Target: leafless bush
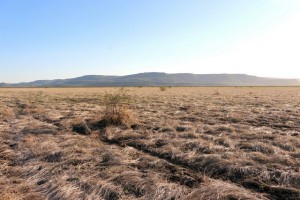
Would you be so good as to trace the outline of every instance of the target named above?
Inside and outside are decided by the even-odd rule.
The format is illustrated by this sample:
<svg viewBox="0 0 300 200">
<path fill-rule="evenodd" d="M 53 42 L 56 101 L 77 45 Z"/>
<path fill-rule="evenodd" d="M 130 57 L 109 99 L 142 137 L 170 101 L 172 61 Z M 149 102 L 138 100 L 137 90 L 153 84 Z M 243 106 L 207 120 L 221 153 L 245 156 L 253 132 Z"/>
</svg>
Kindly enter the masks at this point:
<svg viewBox="0 0 300 200">
<path fill-rule="evenodd" d="M 167 88 L 168 87 L 163 86 L 159 87 L 160 91 L 162 91 L 162 92 L 167 90 Z"/>
<path fill-rule="evenodd" d="M 104 97 L 104 103 L 105 107 L 104 116 L 104 120 L 106 120 L 108 124 L 115 125 L 124 125 L 128 126 L 133 123 L 136 122 L 136 117 L 134 112 L 132 109 L 132 104 L 134 100 L 133 96 L 129 95 L 127 91 L 122 88 L 118 91 L 114 93 L 106 93 Z"/>
</svg>

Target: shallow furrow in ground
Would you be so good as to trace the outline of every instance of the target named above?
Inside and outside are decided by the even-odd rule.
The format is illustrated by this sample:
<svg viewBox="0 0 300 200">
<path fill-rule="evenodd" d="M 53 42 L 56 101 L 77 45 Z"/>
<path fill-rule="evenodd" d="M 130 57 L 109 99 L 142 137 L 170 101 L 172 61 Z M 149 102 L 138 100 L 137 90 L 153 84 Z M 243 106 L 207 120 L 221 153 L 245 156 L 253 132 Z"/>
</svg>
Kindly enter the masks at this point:
<svg viewBox="0 0 300 200">
<path fill-rule="evenodd" d="M 176 155 L 172 155 L 171 153 L 167 152 L 160 152 L 158 149 L 147 146 L 142 140 L 127 140 L 123 138 L 121 140 L 112 138 L 108 138 L 104 136 L 100 137 L 102 141 L 111 144 L 115 144 L 122 147 L 129 146 L 134 148 L 147 154 L 158 158 L 163 159 L 173 164 L 193 171 L 199 173 L 207 173 L 206 168 L 210 164 L 212 169 L 214 167 L 218 170 L 214 171 L 210 171 L 208 175 L 210 178 L 219 180 L 228 181 L 235 183 L 247 189 L 257 192 L 264 193 L 268 194 L 270 199 L 282 200 L 280 199 L 295 200 L 300 199 L 300 195 L 299 190 L 284 187 L 276 186 L 271 186 L 253 178 L 254 179 L 246 179 L 240 171 L 229 171 L 230 166 L 223 166 L 216 162 L 214 163 L 210 163 L 209 164 L 210 160 L 204 161 L 201 165 L 196 161 L 192 162 Z M 259 173 L 258 171 L 253 173 Z"/>
</svg>

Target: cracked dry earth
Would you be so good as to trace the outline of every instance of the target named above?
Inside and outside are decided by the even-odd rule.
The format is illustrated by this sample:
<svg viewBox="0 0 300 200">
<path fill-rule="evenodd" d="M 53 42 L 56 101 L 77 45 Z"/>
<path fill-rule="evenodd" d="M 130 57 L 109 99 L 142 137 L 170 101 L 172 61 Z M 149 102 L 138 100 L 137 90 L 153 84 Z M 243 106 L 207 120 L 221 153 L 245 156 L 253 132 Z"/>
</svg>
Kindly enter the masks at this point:
<svg viewBox="0 0 300 200">
<path fill-rule="evenodd" d="M 167 88 L 164 92 L 157 87 L 147 88 L 128 88 L 130 94 L 135 96 L 136 101 L 134 105 L 137 121 L 129 126 L 96 126 L 104 115 L 103 97 L 106 92 L 118 91 L 118 88 L 64 88 L 0 89 L 0 199 L 6 200 L 13 199 L 35 200 L 44 199 L 108 199 L 198 200 L 233 199 L 300 199 L 300 87 L 294 87 L 178 87 Z M 75 131 L 74 126 L 79 122 L 85 124 L 85 128 L 90 129 L 89 133 Z"/>
</svg>

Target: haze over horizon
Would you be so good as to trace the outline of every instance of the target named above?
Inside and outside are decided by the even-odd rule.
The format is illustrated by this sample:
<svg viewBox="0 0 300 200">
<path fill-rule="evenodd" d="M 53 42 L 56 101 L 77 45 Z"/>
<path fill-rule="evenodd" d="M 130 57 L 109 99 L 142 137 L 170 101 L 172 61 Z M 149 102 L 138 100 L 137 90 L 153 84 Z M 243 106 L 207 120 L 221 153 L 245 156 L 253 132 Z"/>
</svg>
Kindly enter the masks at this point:
<svg viewBox="0 0 300 200">
<path fill-rule="evenodd" d="M 101 1 L 91 0 L 51 0 L 46 1 L 26 0 L 0 1 L 0 82 L 14 83 L 46 79 L 60 79 L 77 77 L 89 74 L 100 75 L 124 75 L 157 71 L 171 73 L 216 74 L 220 73 L 235 74 L 245 74 L 263 77 L 286 78 L 300 78 L 300 61 L 299 57 L 300 47 L 300 0 L 251 0 L 247 1 L 231 0 L 226 1 L 218 0 L 209 1 L 201 0 L 192 0 L 182 1 L 176 0 L 154 1 L 123 0 L 113 1 L 105 0 Z"/>
<path fill-rule="evenodd" d="M 222 77 L 222 75 L 236 75 L 236 76 L 243 75 L 241 76 L 245 75 L 249 77 L 255 77 L 265 79 L 263 78 L 271 79 L 275 79 L 280 80 L 280 79 L 288 81 L 289 80 L 295 80 L 300 82 L 300 79 L 296 78 L 286 78 L 262 77 L 253 75 L 245 74 L 237 74 L 219 73 L 203 74 L 185 73 L 174 73 L 156 72 L 142 72 L 138 73 L 121 75 L 117 75 L 109 74 L 105 75 L 99 74 L 87 74 L 75 77 L 56 78 L 50 79 L 39 79 L 27 81 L 15 82 L 0 82 L 1 85 L 1 83 L 10 84 L 15 84 L 30 83 L 40 81 L 47 81 L 62 80 L 66 80 L 70 79 L 71 80 L 81 78 L 93 77 L 97 76 L 110 77 L 128 77 L 132 76 L 141 75 L 145 74 L 145 75 L 149 74 L 151 76 L 150 74 L 157 74 L 176 75 L 192 74 L 195 75 L 209 75 L 207 76 L 214 75 L 221 75 L 220 77 Z"/>
</svg>

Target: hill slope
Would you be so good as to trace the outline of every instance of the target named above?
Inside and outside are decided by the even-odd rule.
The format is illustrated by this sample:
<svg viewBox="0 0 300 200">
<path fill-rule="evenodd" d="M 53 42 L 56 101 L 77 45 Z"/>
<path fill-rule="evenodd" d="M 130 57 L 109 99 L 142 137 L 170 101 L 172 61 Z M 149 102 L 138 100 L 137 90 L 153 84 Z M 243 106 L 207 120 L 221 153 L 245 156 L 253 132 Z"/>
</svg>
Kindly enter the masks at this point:
<svg viewBox="0 0 300 200">
<path fill-rule="evenodd" d="M 76 86 L 291 86 L 300 85 L 300 81 L 296 79 L 287 79 L 269 78 L 265 78 L 253 76 L 242 74 L 197 74 L 185 73 L 171 74 L 156 72 L 149 72 L 123 76 L 115 76 L 93 75 L 89 75 L 75 78 L 67 79 L 43 80 L 39 80 L 31 82 L 25 83 L 24 82 L 20 83 L 13 84 L 1 83 L 0 87 L 53 87 Z"/>
</svg>

